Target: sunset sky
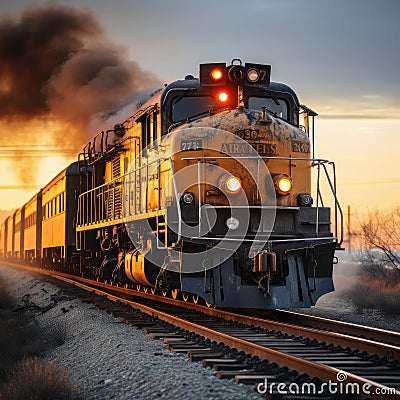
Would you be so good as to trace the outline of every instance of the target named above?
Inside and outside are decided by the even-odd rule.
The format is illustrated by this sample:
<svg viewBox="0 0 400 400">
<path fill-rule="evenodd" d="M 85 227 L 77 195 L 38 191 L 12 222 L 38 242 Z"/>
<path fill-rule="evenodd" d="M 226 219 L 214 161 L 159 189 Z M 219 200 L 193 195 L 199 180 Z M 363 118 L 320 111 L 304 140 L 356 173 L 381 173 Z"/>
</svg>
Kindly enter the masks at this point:
<svg viewBox="0 0 400 400">
<path fill-rule="evenodd" d="M 400 2 L 395 0 L 249 0 L 245 1 L 227 0 L 75 0 L 51 2 L 20 0 L 0 0 L 0 11 L 3 23 L 8 17 L 18 22 L 26 7 L 59 4 L 73 6 L 92 13 L 104 31 L 104 37 L 122 49 L 128 59 L 136 62 L 145 75 L 149 74 L 149 81 L 170 82 L 190 74 L 198 76 L 198 64 L 206 62 L 229 62 L 234 58 L 241 58 L 244 62 L 267 63 L 272 65 L 272 80 L 288 84 L 296 91 L 301 101 L 319 113 L 316 123 L 316 155 L 336 161 L 338 176 L 338 191 L 343 207 L 351 206 L 355 213 L 378 207 L 384 209 L 400 203 L 400 168 L 398 162 L 400 147 L 400 50 Z M 36 190 L 43 185 L 70 161 L 75 160 L 75 141 L 84 141 L 96 133 L 94 125 L 78 139 L 64 140 L 69 134 L 53 121 L 37 119 L 26 125 L 20 117 L 8 123 L 3 119 L 0 123 L 0 210 L 13 209 L 25 203 Z M 60 146 L 45 137 L 47 132 L 57 135 L 64 144 Z M 3 80 L 0 66 L 0 91 L 8 85 Z M 25 166 L 17 174 L 14 169 L 19 163 Z M 16 150 L 23 150 L 16 159 Z M 111 96 L 107 89 L 103 96 Z"/>
</svg>

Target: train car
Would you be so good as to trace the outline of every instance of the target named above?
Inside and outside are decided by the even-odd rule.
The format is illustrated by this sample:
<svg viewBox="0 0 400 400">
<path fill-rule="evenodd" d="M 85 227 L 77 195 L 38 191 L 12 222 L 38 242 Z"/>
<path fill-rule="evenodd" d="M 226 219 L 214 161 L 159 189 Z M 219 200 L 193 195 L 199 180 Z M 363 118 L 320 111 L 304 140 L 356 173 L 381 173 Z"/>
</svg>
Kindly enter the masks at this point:
<svg viewBox="0 0 400 400">
<path fill-rule="evenodd" d="M 24 250 L 24 231 L 25 215 L 25 211 L 24 206 L 15 211 L 14 232 L 14 247 L 13 258 L 17 261 L 23 260 Z"/>
<path fill-rule="evenodd" d="M 23 206 L 25 219 L 24 220 L 23 240 L 24 246 L 23 259 L 30 264 L 35 264 L 40 262 L 41 254 L 42 230 L 42 191 L 40 190 Z"/>
<path fill-rule="evenodd" d="M 15 245 L 15 237 L 14 233 L 15 229 L 15 217 L 16 211 L 8 217 L 6 221 L 6 239 L 5 254 L 6 258 L 12 259 L 14 257 Z"/>
<path fill-rule="evenodd" d="M 62 269 L 73 264 L 73 258 L 75 250 L 75 234 L 74 223 L 76 215 L 76 193 L 79 188 L 80 182 L 80 175 L 78 167 L 78 161 L 70 165 L 62 171 L 45 186 L 43 187 L 41 200 L 42 202 L 41 258 L 43 266 L 49 268 Z M 40 236 L 40 230 L 37 230 L 37 236 Z"/>
<path fill-rule="evenodd" d="M 0 258 L 4 258 L 5 257 L 6 241 L 6 226 L 5 221 L 7 220 L 3 220 L 1 223 L 0 228 Z"/>
<path fill-rule="evenodd" d="M 190 75 L 159 90 L 126 121 L 96 136 L 85 148 L 80 162 L 87 170 L 87 186 L 81 186 L 76 223 L 77 243 L 82 271 L 89 276 L 96 270 L 96 278 L 120 283 L 130 281 L 139 288 L 149 288 L 196 301 L 201 298 L 208 304 L 224 307 L 258 308 L 305 307 L 315 304 L 318 298 L 333 289 L 332 274 L 335 249 L 340 248 L 343 218 L 336 194 L 334 163 L 315 158 L 310 137 L 314 137 L 314 111 L 300 104 L 295 92 L 287 85 L 270 81 L 271 66 L 234 61 L 229 66 L 224 63 L 201 64 L 199 80 Z M 330 191 L 335 231 L 331 229 L 331 213 L 322 194 L 323 177 Z M 311 185 L 311 170 L 317 170 L 315 185 Z"/>
</svg>

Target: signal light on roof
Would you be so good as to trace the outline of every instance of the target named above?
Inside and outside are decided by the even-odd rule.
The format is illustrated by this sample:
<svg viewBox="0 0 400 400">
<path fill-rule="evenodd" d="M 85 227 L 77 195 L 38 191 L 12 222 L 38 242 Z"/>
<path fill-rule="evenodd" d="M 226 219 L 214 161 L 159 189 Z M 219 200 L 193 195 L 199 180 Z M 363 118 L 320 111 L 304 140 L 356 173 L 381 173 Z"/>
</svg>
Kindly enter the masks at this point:
<svg viewBox="0 0 400 400">
<path fill-rule="evenodd" d="M 224 103 L 228 101 L 229 97 L 227 93 L 225 92 L 221 92 L 219 93 L 218 93 L 217 97 L 220 102 Z"/>
<path fill-rule="evenodd" d="M 221 86 L 226 84 L 226 63 L 209 63 L 207 64 L 200 64 L 200 84 L 203 86 Z"/>
<path fill-rule="evenodd" d="M 245 78 L 244 85 L 253 85 L 253 84 L 269 86 L 270 82 L 271 66 L 269 65 L 250 63 L 245 63 Z"/>
<path fill-rule="evenodd" d="M 219 68 L 216 68 L 212 69 L 210 74 L 212 79 L 216 81 L 218 81 L 222 79 L 223 75 L 223 71 Z"/>
</svg>

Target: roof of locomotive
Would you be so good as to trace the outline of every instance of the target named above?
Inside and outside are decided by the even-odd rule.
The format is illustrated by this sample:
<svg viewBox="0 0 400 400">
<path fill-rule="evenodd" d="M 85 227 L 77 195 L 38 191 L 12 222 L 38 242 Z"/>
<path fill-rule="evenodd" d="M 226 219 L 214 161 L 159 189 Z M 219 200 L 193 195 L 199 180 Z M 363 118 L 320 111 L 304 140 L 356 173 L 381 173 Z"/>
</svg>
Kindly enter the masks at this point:
<svg viewBox="0 0 400 400">
<path fill-rule="evenodd" d="M 166 86 L 163 91 L 161 95 L 161 104 L 163 104 L 167 95 L 168 95 L 170 91 L 178 90 L 180 89 L 189 91 L 194 90 L 201 87 L 199 79 L 189 75 L 183 80 L 178 80 L 171 83 Z M 269 87 L 268 85 L 267 90 L 276 93 L 284 93 L 288 94 L 292 97 L 298 107 L 299 105 L 299 100 L 294 90 L 287 85 L 282 83 L 276 82 L 270 82 Z M 265 86 L 259 85 L 255 85 L 251 87 L 260 88 L 265 88 Z"/>
</svg>

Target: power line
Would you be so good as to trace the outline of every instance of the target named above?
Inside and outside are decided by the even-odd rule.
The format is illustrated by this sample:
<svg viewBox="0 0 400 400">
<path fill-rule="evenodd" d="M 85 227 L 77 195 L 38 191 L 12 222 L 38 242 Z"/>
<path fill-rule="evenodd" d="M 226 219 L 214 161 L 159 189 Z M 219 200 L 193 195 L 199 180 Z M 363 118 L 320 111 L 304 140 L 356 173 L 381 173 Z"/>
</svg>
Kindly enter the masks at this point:
<svg viewBox="0 0 400 400">
<path fill-rule="evenodd" d="M 26 190 L 37 189 L 41 188 L 41 185 L 0 185 L 0 190 Z"/>
<path fill-rule="evenodd" d="M 29 154 L 9 155 L 1 155 L 0 153 L 0 159 L 5 160 L 10 160 L 18 158 L 18 159 L 25 158 L 41 158 L 62 157 L 67 157 L 76 156 L 76 153 L 53 153 L 49 154 Z"/>
<path fill-rule="evenodd" d="M 400 178 L 393 178 L 393 179 L 374 181 L 365 181 L 345 182 L 338 182 L 338 186 L 349 186 L 368 185 L 373 185 L 392 184 L 399 184 L 400 182 Z"/>
</svg>

